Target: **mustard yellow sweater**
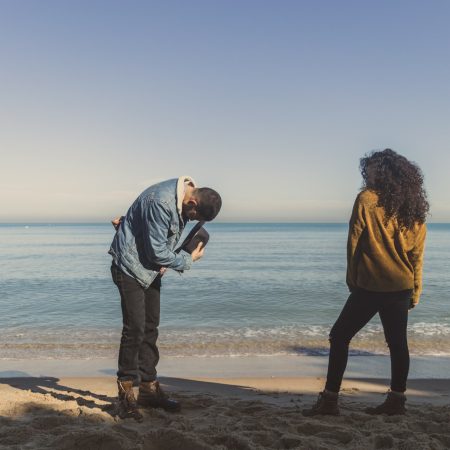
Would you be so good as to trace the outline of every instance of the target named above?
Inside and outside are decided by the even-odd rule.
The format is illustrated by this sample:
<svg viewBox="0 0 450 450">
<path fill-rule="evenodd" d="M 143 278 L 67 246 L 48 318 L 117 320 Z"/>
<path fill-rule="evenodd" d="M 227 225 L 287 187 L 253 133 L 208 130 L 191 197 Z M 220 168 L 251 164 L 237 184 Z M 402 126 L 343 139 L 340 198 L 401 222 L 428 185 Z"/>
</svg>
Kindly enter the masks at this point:
<svg viewBox="0 0 450 450">
<path fill-rule="evenodd" d="M 350 290 L 359 287 L 367 290 L 381 292 L 391 292 L 412 289 L 413 293 L 412 302 L 417 305 L 422 289 L 422 277 L 423 257 L 426 232 L 426 225 L 416 223 L 412 230 L 405 229 L 400 227 L 396 218 L 391 218 L 385 226 L 384 221 L 384 208 L 377 206 L 378 200 L 377 194 L 370 190 L 364 190 L 357 196 L 350 221 L 347 250 L 347 284 Z"/>
</svg>

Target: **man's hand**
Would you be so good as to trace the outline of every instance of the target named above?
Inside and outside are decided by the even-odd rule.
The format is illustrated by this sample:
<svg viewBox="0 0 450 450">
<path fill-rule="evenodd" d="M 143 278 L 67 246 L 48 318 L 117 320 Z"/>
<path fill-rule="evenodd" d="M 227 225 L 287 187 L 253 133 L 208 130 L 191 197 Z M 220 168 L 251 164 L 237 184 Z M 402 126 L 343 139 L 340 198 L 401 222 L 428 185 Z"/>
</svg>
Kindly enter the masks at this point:
<svg viewBox="0 0 450 450">
<path fill-rule="evenodd" d="M 111 221 L 111 223 L 114 227 L 116 231 L 117 231 L 121 223 L 121 218 L 120 216 L 115 218 Z"/>
<path fill-rule="evenodd" d="M 167 268 L 165 267 L 161 267 L 159 271 L 160 276 L 162 277 L 167 270 Z"/>
<path fill-rule="evenodd" d="M 204 251 L 203 242 L 199 242 L 199 243 L 195 250 L 191 253 L 192 259 L 194 262 L 198 260 L 203 257 Z"/>
</svg>

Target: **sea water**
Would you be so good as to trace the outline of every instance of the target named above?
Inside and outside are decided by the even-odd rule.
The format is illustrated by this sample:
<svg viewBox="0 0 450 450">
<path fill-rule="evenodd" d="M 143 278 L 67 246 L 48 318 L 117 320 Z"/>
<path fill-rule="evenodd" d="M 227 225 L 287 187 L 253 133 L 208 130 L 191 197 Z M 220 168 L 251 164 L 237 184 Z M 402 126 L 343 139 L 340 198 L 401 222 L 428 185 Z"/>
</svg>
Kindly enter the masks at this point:
<svg viewBox="0 0 450 450">
<path fill-rule="evenodd" d="M 159 345 L 162 355 L 176 357 L 191 356 L 210 357 L 292 355 L 326 355 L 328 351 L 328 333 L 348 297 L 348 290 L 345 283 L 347 224 L 265 224 L 211 223 L 206 226 L 211 236 L 203 258 L 182 274 L 170 270 L 164 275 L 161 292 L 161 319 Z M 0 280 L 0 359 L 87 359 L 114 358 L 117 354 L 121 330 L 120 296 L 110 276 L 111 257 L 107 253 L 115 231 L 109 224 L 2 224 L 0 230 L 1 275 Z M 420 304 L 409 314 L 409 344 L 412 355 L 446 357 L 450 355 L 450 224 L 429 224 L 423 278 L 424 289 Z M 355 338 L 351 347 L 351 355 L 388 355 L 379 318 L 375 317 Z"/>
</svg>

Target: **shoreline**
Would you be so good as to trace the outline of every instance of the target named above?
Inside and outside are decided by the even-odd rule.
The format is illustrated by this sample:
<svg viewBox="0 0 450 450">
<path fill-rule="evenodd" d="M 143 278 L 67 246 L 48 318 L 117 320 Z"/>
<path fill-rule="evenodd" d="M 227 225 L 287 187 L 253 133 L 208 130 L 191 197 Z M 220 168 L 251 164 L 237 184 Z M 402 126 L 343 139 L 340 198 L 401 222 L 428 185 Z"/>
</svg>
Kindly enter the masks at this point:
<svg viewBox="0 0 450 450">
<path fill-rule="evenodd" d="M 175 377 L 204 378 L 279 377 L 325 377 L 327 369 L 328 357 L 300 355 L 296 356 L 200 357 L 162 357 L 158 365 L 158 374 L 162 377 Z M 25 360 L 0 360 L 0 377 L 35 377 L 44 376 L 67 377 L 116 377 L 117 359 L 91 359 L 77 360 L 37 359 Z M 348 362 L 345 378 L 386 378 L 390 376 L 390 360 L 388 356 L 380 356 L 350 356 Z M 411 356 L 409 379 L 444 379 L 449 377 L 450 371 L 450 357 L 428 356 Z"/>
</svg>

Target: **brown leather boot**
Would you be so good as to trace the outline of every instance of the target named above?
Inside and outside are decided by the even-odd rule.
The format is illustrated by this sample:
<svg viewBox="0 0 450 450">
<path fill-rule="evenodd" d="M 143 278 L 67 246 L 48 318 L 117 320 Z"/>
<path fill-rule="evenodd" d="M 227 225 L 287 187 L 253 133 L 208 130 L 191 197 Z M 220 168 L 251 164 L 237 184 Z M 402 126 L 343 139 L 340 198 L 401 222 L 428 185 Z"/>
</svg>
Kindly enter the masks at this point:
<svg viewBox="0 0 450 450">
<path fill-rule="evenodd" d="M 376 415 L 380 414 L 393 415 L 404 415 L 406 412 L 405 404 L 406 400 L 406 397 L 404 393 L 389 391 L 386 400 L 381 404 L 376 407 L 370 407 L 365 410 L 367 414 Z"/>
<path fill-rule="evenodd" d="M 139 410 L 134 394 L 133 387 L 133 381 L 125 381 L 117 380 L 118 388 L 118 397 L 119 401 L 118 408 L 118 414 L 120 418 L 134 418 L 137 422 L 142 422 L 143 417 Z"/>
<path fill-rule="evenodd" d="M 137 402 L 141 406 L 145 407 L 158 408 L 162 408 L 167 411 L 172 412 L 178 412 L 181 408 L 181 404 L 177 401 L 173 399 L 170 399 L 167 395 L 162 389 L 158 381 L 152 381 L 148 382 L 141 382 L 139 388 L 139 393 Z"/>
<path fill-rule="evenodd" d="M 326 415 L 339 415 L 340 413 L 338 403 L 338 394 L 330 391 L 325 390 L 322 392 L 320 392 L 317 401 L 315 405 L 308 409 L 304 409 L 301 413 L 305 416 Z"/>
</svg>

